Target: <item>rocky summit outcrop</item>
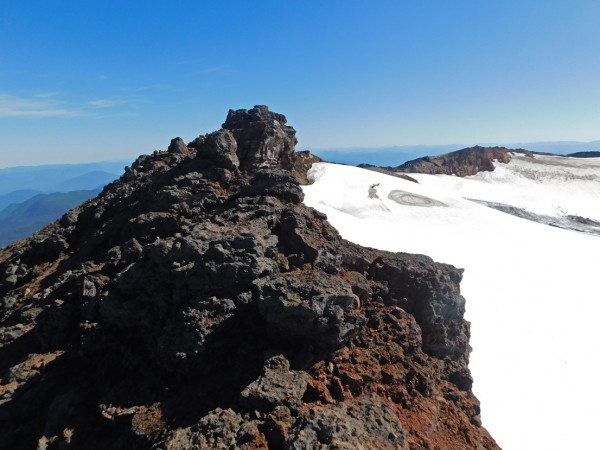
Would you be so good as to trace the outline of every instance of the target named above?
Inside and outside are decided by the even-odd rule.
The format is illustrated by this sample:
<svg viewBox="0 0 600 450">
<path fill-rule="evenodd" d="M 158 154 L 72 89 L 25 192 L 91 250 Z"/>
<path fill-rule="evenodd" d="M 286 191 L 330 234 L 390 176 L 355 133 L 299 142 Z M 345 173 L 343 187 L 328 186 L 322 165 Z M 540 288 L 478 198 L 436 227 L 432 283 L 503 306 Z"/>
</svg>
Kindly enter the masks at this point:
<svg viewBox="0 0 600 450">
<path fill-rule="evenodd" d="M 301 187 L 291 173 L 294 163 L 295 132 L 281 115 L 259 106 L 249 110 L 230 111 L 222 130 L 202 136 L 187 144 L 177 137 L 166 150 L 138 158 L 118 181 L 29 239 L 0 251 L 0 448 L 21 449 L 369 449 L 490 449 L 498 447 L 479 421 L 479 404 L 471 391 L 472 380 L 467 366 L 469 355 L 469 325 L 463 318 L 465 304 L 459 290 L 462 271 L 423 256 L 375 251 L 344 241 L 322 214 L 304 205 Z"/>
<path fill-rule="evenodd" d="M 312 184 L 308 177 L 308 172 L 314 163 L 320 162 L 324 162 L 321 158 L 313 154 L 307 150 L 302 151 L 297 151 L 292 172 L 301 185 L 305 185 Z"/>
<path fill-rule="evenodd" d="M 511 158 L 511 153 L 519 153 L 531 156 L 534 153 L 521 149 L 513 150 L 502 147 L 487 147 L 476 146 L 437 156 L 428 156 L 409 161 L 399 166 L 387 169 L 394 172 L 456 175 L 461 177 L 474 175 L 482 171 L 494 171 L 495 167 L 493 162 L 508 163 Z"/>
</svg>

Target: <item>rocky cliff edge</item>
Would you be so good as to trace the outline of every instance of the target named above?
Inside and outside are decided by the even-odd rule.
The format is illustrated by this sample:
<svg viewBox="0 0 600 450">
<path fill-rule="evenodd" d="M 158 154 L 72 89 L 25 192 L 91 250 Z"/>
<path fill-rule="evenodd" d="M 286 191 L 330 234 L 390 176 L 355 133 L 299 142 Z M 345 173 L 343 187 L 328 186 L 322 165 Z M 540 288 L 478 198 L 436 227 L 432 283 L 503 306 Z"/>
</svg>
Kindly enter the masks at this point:
<svg viewBox="0 0 600 450">
<path fill-rule="evenodd" d="M 471 391 L 472 380 L 467 366 L 469 355 L 469 324 L 463 318 L 465 302 L 459 289 L 462 271 L 424 256 L 376 251 L 343 240 L 322 214 L 302 204 L 302 190 L 291 173 L 294 163 L 295 130 L 287 125 L 285 117 L 261 105 L 249 110 L 230 111 L 222 129 L 187 143 L 176 137 L 166 150 L 138 158 L 123 176 L 97 196 L 30 238 L 0 251 L 0 447 L 18 449 L 189 449 L 193 448 L 290 449 L 403 449 L 498 448 L 479 420 L 479 404 Z"/>
</svg>

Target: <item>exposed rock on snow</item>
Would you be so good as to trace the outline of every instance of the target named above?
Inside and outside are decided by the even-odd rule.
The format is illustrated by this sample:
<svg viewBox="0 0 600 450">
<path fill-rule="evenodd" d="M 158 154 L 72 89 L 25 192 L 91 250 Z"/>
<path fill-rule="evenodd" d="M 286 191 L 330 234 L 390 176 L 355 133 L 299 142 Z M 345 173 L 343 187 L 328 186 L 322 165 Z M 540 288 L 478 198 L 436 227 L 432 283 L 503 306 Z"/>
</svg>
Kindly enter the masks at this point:
<svg viewBox="0 0 600 450">
<path fill-rule="evenodd" d="M 600 222 L 587 218 L 575 215 L 571 215 L 553 216 L 541 214 L 536 214 L 524 209 L 501 203 L 475 199 L 469 199 L 469 200 L 506 213 L 535 222 L 552 226 L 585 233 L 600 235 Z"/>
<path fill-rule="evenodd" d="M 294 162 L 293 173 L 301 185 L 305 185 L 310 184 L 307 174 L 310 169 L 314 163 L 319 162 L 324 162 L 321 158 L 313 154 L 308 151 L 297 151 L 296 154 L 296 158 Z"/>
<path fill-rule="evenodd" d="M 484 171 L 494 171 L 494 161 L 506 163 L 510 161 L 511 157 L 511 152 L 518 152 L 530 155 L 531 153 L 524 150 L 512 150 L 502 147 L 485 147 L 475 146 L 446 154 L 432 157 L 428 156 L 409 161 L 395 168 L 389 168 L 394 172 L 422 173 L 427 174 L 442 174 L 463 176 L 474 175 L 479 172 Z"/>
<path fill-rule="evenodd" d="M 564 156 L 582 158 L 600 158 L 600 151 L 581 151 L 583 152 L 579 152 L 571 153 Z"/>
<path fill-rule="evenodd" d="M 410 206 L 420 206 L 424 207 L 441 206 L 447 206 L 441 202 L 422 195 L 417 194 L 400 190 L 394 190 L 389 192 L 388 197 L 389 199 L 394 201 L 397 203 Z"/>
</svg>

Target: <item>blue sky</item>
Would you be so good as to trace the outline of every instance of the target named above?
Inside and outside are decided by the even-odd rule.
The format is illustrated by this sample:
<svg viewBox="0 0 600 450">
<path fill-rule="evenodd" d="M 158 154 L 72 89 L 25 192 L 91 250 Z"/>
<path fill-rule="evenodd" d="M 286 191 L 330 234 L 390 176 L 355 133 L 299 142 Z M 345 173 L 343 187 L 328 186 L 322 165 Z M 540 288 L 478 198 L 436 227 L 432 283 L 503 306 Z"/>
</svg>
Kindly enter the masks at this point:
<svg viewBox="0 0 600 450">
<path fill-rule="evenodd" d="M 219 128 L 229 108 L 248 108 L 262 103 L 285 115 L 298 132 L 300 148 L 380 147 L 397 145 L 576 140 L 600 140 L 600 2 L 581 0 L 547 2 L 526 0 L 296 1 L 70 1 L 38 1 L 0 2 L 0 167 L 12 165 L 126 159 L 166 147 L 171 137 L 180 136 L 187 140 Z"/>
</svg>

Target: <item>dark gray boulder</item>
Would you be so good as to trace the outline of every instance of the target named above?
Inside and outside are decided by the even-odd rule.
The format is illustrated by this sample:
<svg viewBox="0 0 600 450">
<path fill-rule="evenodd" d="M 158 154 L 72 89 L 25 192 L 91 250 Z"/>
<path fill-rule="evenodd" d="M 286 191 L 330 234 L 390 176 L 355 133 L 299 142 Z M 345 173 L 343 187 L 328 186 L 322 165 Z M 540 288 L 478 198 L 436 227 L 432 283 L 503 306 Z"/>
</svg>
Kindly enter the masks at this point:
<svg viewBox="0 0 600 450">
<path fill-rule="evenodd" d="M 251 410 L 256 409 L 262 411 L 270 411 L 278 406 L 285 406 L 294 410 L 298 410 L 302 404 L 302 398 L 307 388 L 308 381 L 310 378 L 306 372 L 300 371 L 290 371 L 289 362 L 285 356 L 281 354 L 277 354 L 270 357 L 265 361 L 264 374 L 248 386 L 241 392 L 240 401 L 241 405 Z"/>
<path fill-rule="evenodd" d="M 169 145 L 168 150 L 169 153 L 177 153 L 184 154 L 188 152 L 189 152 L 189 150 L 187 146 L 183 140 L 179 137 L 172 139 Z"/>
<path fill-rule="evenodd" d="M 297 420 L 287 440 L 285 448 L 289 450 L 302 450 L 306 449 L 331 450 L 354 449 L 358 450 L 387 449 L 407 450 L 406 433 L 391 404 L 383 401 L 376 395 L 372 394 L 357 399 L 352 402 L 313 408 Z"/>
<path fill-rule="evenodd" d="M 207 135 L 202 150 L 202 156 L 208 157 L 218 167 L 222 167 L 229 170 L 234 170 L 238 168 L 240 163 L 237 154 L 238 145 L 232 133 L 227 130 L 221 130 Z"/>
<path fill-rule="evenodd" d="M 360 299 L 353 293 L 350 285 L 332 277 L 312 277 L 308 273 L 304 278 L 283 274 L 277 277 L 256 280 L 258 291 L 258 308 L 261 315 L 266 321 L 269 333 L 282 339 L 306 341 L 317 347 L 328 349 L 335 349 L 351 338 L 367 320 L 359 313 Z"/>
</svg>

